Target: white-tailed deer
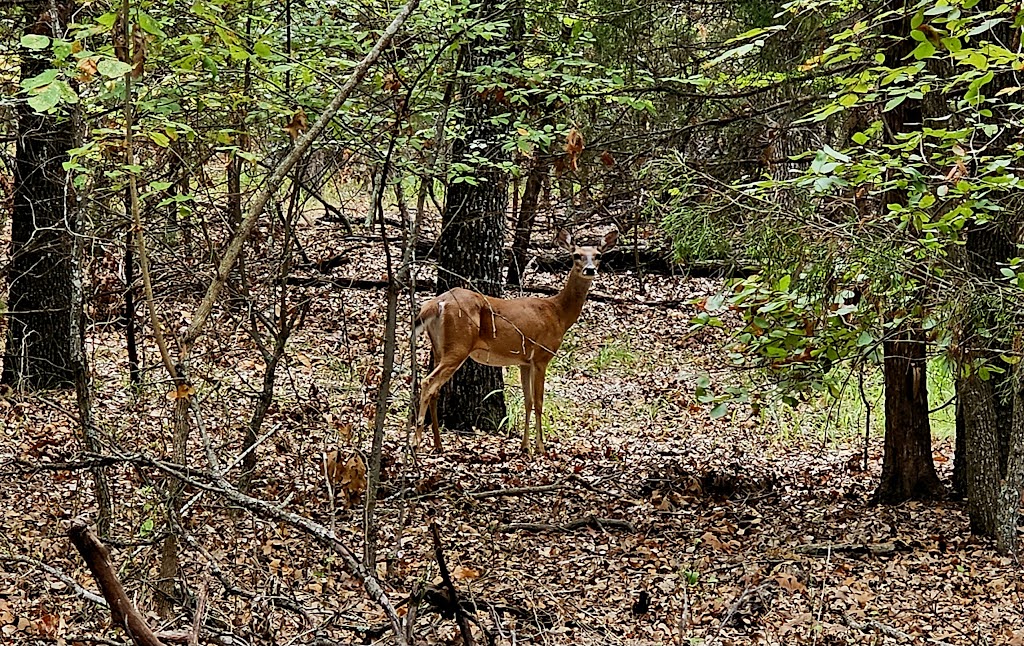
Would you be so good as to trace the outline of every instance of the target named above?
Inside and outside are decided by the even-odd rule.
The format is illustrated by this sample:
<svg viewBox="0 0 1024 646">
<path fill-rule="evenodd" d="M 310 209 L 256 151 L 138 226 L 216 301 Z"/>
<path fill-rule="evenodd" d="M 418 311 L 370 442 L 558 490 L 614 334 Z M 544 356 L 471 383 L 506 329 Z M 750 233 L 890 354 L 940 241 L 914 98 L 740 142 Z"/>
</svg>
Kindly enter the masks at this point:
<svg viewBox="0 0 1024 646">
<path fill-rule="evenodd" d="M 431 341 L 435 367 L 422 381 L 419 402 L 415 442 L 419 446 L 428 408 L 431 414 L 434 448 L 439 453 L 442 449 L 436 406 L 439 391 L 467 359 L 491 366 L 518 366 L 520 370 L 525 412 L 522 451 L 529 452 L 530 413 L 536 414 L 536 451 L 545 453 L 542 418 L 546 369 L 563 341 L 564 334 L 578 319 L 604 252 L 615 245 L 618 233 L 612 230 L 598 246 L 574 246 L 570 235 L 564 230 L 557 233 L 557 244 L 573 254 L 573 266 L 562 290 L 556 296 L 507 299 L 491 297 L 464 288 L 455 288 L 425 303 L 417 317 L 414 334 L 426 331 Z"/>
</svg>

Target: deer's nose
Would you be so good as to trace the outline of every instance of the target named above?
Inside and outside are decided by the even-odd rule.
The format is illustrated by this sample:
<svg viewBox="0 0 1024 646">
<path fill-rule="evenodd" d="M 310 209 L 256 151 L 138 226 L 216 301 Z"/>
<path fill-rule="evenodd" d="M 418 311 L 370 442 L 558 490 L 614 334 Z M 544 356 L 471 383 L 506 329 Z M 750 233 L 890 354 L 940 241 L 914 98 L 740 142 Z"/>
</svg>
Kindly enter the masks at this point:
<svg viewBox="0 0 1024 646">
<path fill-rule="evenodd" d="M 592 276 L 596 275 L 596 267 L 593 265 L 588 265 L 582 269 L 582 274 L 585 276 Z"/>
</svg>

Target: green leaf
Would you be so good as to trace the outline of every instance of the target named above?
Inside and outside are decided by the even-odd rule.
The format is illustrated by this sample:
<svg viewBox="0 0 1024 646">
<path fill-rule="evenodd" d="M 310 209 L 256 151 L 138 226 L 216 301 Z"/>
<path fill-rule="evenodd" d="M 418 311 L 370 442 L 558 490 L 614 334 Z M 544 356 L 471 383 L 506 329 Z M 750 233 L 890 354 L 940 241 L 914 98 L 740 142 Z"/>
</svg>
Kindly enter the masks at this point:
<svg viewBox="0 0 1024 646">
<path fill-rule="evenodd" d="M 838 151 L 837 151 L 827 144 L 826 143 L 823 147 L 824 152 L 832 158 L 844 163 L 849 163 L 852 159 L 847 155 Z"/>
<path fill-rule="evenodd" d="M 860 145 L 865 145 L 868 141 L 868 136 L 863 132 L 856 132 L 850 137 L 854 142 Z"/>
<path fill-rule="evenodd" d="M 857 94 L 851 94 L 845 94 L 839 98 L 839 104 L 845 107 L 850 107 L 854 105 L 858 102 L 859 98 Z"/>
<path fill-rule="evenodd" d="M 889 99 L 883 108 L 883 112 L 887 112 L 897 107 L 905 101 L 907 97 L 904 93 L 893 97 Z"/>
<path fill-rule="evenodd" d="M 29 97 L 28 102 L 29 106 L 38 112 L 45 112 L 55 107 L 61 98 L 62 92 L 60 84 L 55 82 L 48 85 L 40 92 Z"/>
<path fill-rule="evenodd" d="M 97 65 L 97 70 L 102 76 L 113 79 L 122 77 L 133 69 L 132 65 L 120 61 L 112 58 L 102 58 Z"/>
<path fill-rule="evenodd" d="M 159 22 L 147 13 L 139 11 L 138 14 L 139 26 L 145 31 L 150 34 L 163 37 L 165 35 L 160 26 Z"/>
<path fill-rule="evenodd" d="M 962 45 L 959 38 L 953 37 L 944 37 L 940 41 L 945 48 L 952 53 L 957 53 L 962 49 Z"/>
<path fill-rule="evenodd" d="M 912 53 L 916 60 L 920 60 L 930 58 L 936 51 L 934 46 L 930 41 L 926 40 L 919 43 Z"/>
<path fill-rule="evenodd" d="M 169 145 L 170 141 L 168 137 L 164 134 L 159 132 L 151 132 L 147 134 L 151 140 L 159 146 L 165 148 Z"/>
<path fill-rule="evenodd" d="M 261 58 L 270 58 L 272 51 L 269 45 L 262 41 L 258 41 L 254 46 L 253 50 L 256 55 Z"/>
<path fill-rule="evenodd" d="M 21 45 L 27 49 L 36 50 L 40 50 L 49 46 L 50 42 L 50 38 L 44 35 L 32 34 L 26 34 L 21 37 Z"/>
<path fill-rule="evenodd" d="M 42 87 L 51 83 L 57 78 L 58 70 L 54 69 L 49 69 L 34 77 L 21 81 L 21 87 L 26 90 Z"/>
<path fill-rule="evenodd" d="M 873 344 L 875 340 L 872 336 L 869 331 L 863 331 L 859 336 L 857 340 L 857 347 L 864 347 Z"/>
<path fill-rule="evenodd" d="M 728 402 L 722 402 L 715 407 L 710 413 L 710 417 L 713 419 L 718 419 L 724 416 L 728 411 Z"/>
</svg>

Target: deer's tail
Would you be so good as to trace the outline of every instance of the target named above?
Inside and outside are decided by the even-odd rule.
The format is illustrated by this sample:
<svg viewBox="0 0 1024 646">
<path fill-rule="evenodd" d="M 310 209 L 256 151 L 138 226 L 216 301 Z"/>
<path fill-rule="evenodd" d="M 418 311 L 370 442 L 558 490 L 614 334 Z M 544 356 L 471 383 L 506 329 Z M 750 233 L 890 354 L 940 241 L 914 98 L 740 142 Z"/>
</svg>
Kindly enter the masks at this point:
<svg viewBox="0 0 1024 646">
<path fill-rule="evenodd" d="M 439 308 L 435 298 L 423 305 L 415 321 L 413 332 L 413 341 L 417 340 L 425 327 L 440 314 Z"/>
</svg>

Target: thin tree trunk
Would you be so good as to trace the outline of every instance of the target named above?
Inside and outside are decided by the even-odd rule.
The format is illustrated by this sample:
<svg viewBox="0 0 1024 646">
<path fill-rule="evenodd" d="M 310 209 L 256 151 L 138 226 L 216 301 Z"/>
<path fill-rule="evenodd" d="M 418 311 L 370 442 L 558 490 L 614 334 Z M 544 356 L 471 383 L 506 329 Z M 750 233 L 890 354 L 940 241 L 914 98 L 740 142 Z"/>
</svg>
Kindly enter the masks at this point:
<svg viewBox="0 0 1024 646">
<path fill-rule="evenodd" d="M 83 448 L 96 455 L 104 452 L 93 422 L 93 400 L 92 386 L 85 347 L 85 231 L 86 227 L 84 211 L 79 203 L 75 210 L 73 247 L 71 256 L 72 270 L 70 322 L 70 333 L 71 353 L 75 377 L 75 385 L 80 431 Z M 113 518 L 113 512 L 109 484 L 103 467 L 93 467 L 91 471 L 97 506 L 95 523 L 100 536 L 108 536 Z M 81 145 L 81 124 L 76 114 L 75 122 L 76 144 Z"/>
<path fill-rule="evenodd" d="M 135 295 L 134 281 L 135 277 L 134 268 L 135 263 L 134 255 L 133 229 L 131 225 L 126 233 L 124 259 L 125 284 L 123 321 L 124 319 L 129 372 L 129 381 L 132 386 L 137 387 L 141 386 L 141 369 L 138 352 L 137 337 Z"/>
<path fill-rule="evenodd" d="M 522 273 L 528 261 L 528 249 L 537 214 L 539 201 L 545 178 L 549 170 L 548 164 L 537 158 L 531 167 L 526 182 L 518 214 L 515 232 L 511 250 L 511 259 L 507 274 L 507 284 L 517 286 L 521 284 Z"/>
</svg>

